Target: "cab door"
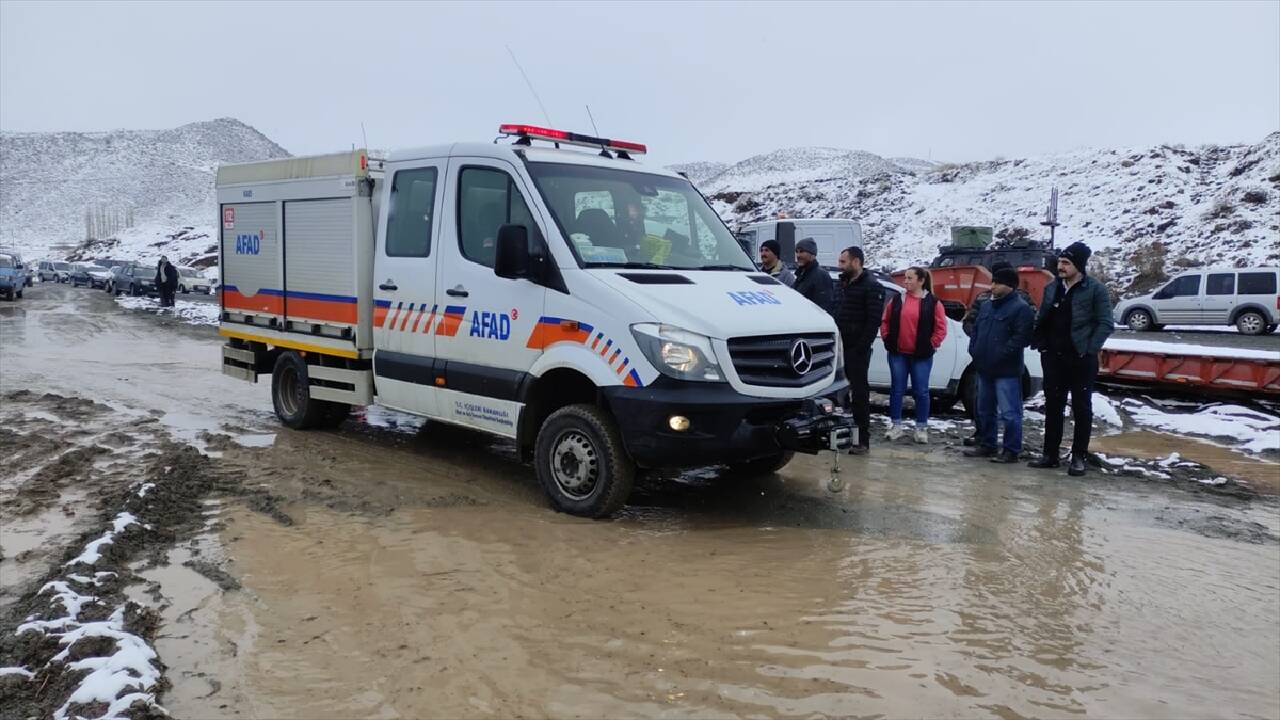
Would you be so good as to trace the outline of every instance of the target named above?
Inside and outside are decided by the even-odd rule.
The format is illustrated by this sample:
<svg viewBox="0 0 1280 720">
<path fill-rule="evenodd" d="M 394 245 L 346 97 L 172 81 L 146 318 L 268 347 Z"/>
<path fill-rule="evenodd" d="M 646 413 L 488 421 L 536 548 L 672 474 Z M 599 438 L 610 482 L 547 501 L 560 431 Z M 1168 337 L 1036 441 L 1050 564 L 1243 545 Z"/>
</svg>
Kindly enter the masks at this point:
<svg viewBox="0 0 1280 720">
<path fill-rule="evenodd" d="M 442 364 L 439 416 L 457 423 L 508 437 L 516 437 L 520 391 L 542 349 L 535 331 L 542 320 L 546 288 L 528 279 L 501 278 L 494 273 L 498 231 L 503 224 L 526 225 L 532 242 L 545 238 L 546 219 L 535 215 L 526 199 L 534 194 L 512 164 L 498 159 L 460 157 L 450 159 L 448 181 L 449 202 L 442 222 L 436 299 L 441 317 L 435 328 L 436 353 Z"/>
<path fill-rule="evenodd" d="M 1200 322 L 1201 300 L 1201 274 L 1193 273 L 1180 276 L 1172 281 L 1156 295 L 1157 322 L 1164 324 L 1192 324 Z"/>
<path fill-rule="evenodd" d="M 436 361 L 434 327 L 440 317 L 435 306 L 439 221 L 443 200 L 445 161 L 441 159 L 395 163 L 387 166 L 374 267 L 374 373 L 380 404 L 423 415 L 434 415 L 436 410 L 435 373 Z"/>
</svg>

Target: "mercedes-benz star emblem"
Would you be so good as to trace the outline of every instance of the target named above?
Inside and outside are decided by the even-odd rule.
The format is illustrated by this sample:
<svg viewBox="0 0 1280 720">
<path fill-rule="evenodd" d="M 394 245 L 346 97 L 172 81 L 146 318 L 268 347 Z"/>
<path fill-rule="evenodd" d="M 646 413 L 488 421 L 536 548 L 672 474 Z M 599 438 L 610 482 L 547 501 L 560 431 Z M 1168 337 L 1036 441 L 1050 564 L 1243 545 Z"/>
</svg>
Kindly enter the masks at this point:
<svg viewBox="0 0 1280 720">
<path fill-rule="evenodd" d="M 792 345 L 790 351 L 790 358 L 793 369 L 797 375 L 802 376 L 806 375 L 812 368 L 813 356 L 813 351 L 809 344 L 804 340 L 796 340 Z"/>
</svg>

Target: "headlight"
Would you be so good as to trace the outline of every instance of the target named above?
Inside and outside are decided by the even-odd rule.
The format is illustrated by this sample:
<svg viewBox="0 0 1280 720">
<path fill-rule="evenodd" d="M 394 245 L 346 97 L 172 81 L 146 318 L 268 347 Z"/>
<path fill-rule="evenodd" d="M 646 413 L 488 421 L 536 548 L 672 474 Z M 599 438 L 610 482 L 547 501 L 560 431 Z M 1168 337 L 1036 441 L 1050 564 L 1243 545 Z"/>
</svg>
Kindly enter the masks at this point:
<svg viewBox="0 0 1280 720">
<path fill-rule="evenodd" d="M 630 327 L 642 354 L 663 374 L 676 379 L 696 381 L 719 382 L 724 380 L 708 337 L 673 326 L 653 323 L 640 323 Z"/>
</svg>

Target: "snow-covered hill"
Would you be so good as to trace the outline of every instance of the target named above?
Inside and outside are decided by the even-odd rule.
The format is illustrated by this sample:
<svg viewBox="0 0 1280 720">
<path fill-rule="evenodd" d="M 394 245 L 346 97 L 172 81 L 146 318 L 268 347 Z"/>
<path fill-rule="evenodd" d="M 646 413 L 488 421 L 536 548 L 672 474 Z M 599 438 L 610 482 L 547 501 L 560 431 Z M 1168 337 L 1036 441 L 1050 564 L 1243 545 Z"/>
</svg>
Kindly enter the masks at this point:
<svg viewBox="0 0 1280 720">
<path fill-rule="evenodd" d="M 931 167 L 928 161 L 886 160 L 867 153 L 819 148 L 783 150 L 749 159 L 701 182 L 700 186 L 730 225 L 772 218 L 782 211 L 791 217 L 850 217 L 862 220 L 868 255 L 875 265 L 893 267 L 930 260 L 947 240 L 951 225 L 991 225 L 1002 235 L 1045 236 L 1041 222 L 1052 186 L 1060 190 L 1058 241 L 1062 244 L 1082 239 L 1098 252 L 1098 266 L 1117 290 L 1147 286 L 1176 267 L 1280 264 L 1280 135 L 1277 131 L 1255 145 L 1189 148 L 1165 145 L 1147 148 L 1082 150 L 1039 157 Z"/>
<path fill-rule="evenodd" d="M 151 259 L 163 253 L 188 261 L 206 253 L 215 236 L 214 170 L 218 164 L 289 156 L 285 150 L 253 128 L 234 119 L 225 118 L 158 131 L 118 131 L 86 133 L 0 133 L 0 245 L 13 245 L 25 250 L 30 258 L 44 255 Z M 80 248 L 90 234 L 96 239 Z M 92 227 L 86 227 L 86 211 L 90 216 Z"/>
</svg>

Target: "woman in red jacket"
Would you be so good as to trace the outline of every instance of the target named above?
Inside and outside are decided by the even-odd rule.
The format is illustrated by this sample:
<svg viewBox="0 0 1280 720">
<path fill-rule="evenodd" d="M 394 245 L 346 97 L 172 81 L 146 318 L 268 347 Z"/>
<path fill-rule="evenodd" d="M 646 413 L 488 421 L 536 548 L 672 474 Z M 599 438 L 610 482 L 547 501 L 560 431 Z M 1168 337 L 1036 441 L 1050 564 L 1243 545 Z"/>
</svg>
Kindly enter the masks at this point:
<svg viewBox="0 0 1280 720">
<path fill-rule="evenodd" d="M 915 442 L 928 443 L 927 429 L 929 414 L 929 381 L 933 355 L 945 338 L 947 326 L 944 308 L 932 293 L 931 275 L 923 267 L 910 267 L 905 274 L 905 294 L 896 294 L 886 305 L 882 320 L 880 333 L 885 343 L 891 376 L 890 415 L 892 426 L 887 434 L 887 440 L 894 441 L 906 434 L 901 424 L 902 404 L 909 378 L 915 402 Z"/>
</svg>

